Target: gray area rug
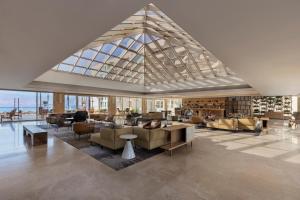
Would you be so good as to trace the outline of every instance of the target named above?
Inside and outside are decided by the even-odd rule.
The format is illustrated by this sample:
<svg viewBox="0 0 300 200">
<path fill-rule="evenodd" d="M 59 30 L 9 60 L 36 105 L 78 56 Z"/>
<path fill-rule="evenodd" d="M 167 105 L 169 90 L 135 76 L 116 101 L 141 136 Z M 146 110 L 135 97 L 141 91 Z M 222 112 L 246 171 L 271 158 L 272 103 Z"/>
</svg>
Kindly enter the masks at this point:
<svg viewBox="0 0 300 200">
<path fill-rule="evenodd" d="M 116 170 L 120 170 L 154 156 L 164 152 L 163 150 L 158 148 L 150 151 L 136 146 L 134 150 L 136 155 L 136 157 L 130 160 L 122 159 L 121 155 L 123 150 L 122 149 L 115 151 L 109 149 L 104 147 L 102 148 L 98 145 L 91 145 L 89 141 L 89 135 L 82 135 L 79 140 L 77 135 L 75 138 L 73 131 L 69 128 L 59 128 L 58 130 L 52 126 L 48 127 L 47 125 L 40 125 L 40 127 L 47 130 L 49 134 L 55 136 L 60 139 L 92 157 L 110 167 Z"/>
</svg>

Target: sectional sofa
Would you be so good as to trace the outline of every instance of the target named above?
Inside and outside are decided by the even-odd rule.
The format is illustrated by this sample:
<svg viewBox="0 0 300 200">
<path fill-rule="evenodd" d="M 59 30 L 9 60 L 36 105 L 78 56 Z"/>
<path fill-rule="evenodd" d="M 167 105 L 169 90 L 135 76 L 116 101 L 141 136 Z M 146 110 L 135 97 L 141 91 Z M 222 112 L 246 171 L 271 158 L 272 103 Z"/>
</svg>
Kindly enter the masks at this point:
<svg viewBox="0 0 300 200">
<path fill-rule="evenodd" d="M 143 128 L 136 126 L 127 126 L 120 128 L 105 128 L 101 129 L 100 133 L 98 133 L 92 134 L 90 139 L 91 143 L 99 144 L 100 145 L 111 149 L 114 150 L 120 149 L 124 147 L 125 141 L 121 139 L 120 140 L 120 135 L 125 134 L 135 134 L 139 136 L 134 140 L 135 144 L 143 148 L 150 150 L 157 148 L 164 145 L 168 143 L 168 140 L 167 135 L 164 130 L 160 128 L 150 129 Z"/>
</svg>

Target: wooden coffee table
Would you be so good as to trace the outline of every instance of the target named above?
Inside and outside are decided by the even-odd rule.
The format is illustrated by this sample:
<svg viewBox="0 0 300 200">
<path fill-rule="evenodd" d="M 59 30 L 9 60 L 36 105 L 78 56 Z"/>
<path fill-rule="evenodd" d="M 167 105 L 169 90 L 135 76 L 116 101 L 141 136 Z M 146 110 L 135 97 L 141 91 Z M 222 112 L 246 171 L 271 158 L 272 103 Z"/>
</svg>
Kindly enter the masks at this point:
<svg viewBox="0 0 300 200">
<path fill-rule="evenodd" d="M 23 135 L 30 135 L 31 137 L 31 145 L 34 146 L 38 145 L 47 144 L 47 131 L 35 125 L 24 125 L 23 128 Z"/>
</svg>

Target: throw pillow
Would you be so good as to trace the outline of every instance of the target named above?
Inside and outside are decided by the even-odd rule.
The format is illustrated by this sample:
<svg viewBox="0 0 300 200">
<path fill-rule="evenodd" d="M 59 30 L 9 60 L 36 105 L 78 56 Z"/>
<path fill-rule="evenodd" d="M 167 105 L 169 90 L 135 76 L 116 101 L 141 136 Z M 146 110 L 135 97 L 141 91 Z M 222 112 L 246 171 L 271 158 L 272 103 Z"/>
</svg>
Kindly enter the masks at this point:
<svg viewBox="0 0 300 200">
<path fill-rule="evenodd" d="M 156 129 L 154 128 L 159 128 L 161 126 L 161 122 L 158 120 L 154 120 L 152 121 L 150 126 L 152 127 L 150 128 Z"/>
<path fill-rule="evenodd" d="M 148 122 L 143 122 L 143 128 L 146 128 L 150 126 L 151 122 L 152 121 L 146 121 Z"/>
</svg>

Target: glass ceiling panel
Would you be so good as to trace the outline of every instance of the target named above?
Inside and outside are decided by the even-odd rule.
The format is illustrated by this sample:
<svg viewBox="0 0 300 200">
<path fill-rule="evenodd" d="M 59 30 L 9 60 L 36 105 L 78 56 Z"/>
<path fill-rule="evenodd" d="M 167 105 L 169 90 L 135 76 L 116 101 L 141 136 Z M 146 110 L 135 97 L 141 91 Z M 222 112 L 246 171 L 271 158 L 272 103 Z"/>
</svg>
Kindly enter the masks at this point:
<svg viewBox="0 0 300 200">
<path fill-rule="evenodd" d="M 126 48 L 127 48 L 131 45 L 134 40 L 128 37 L 126 38 L 125 38 L 121 41 L 120 45 Z"/>
<path fill-rule="evenodd" d="M 103 72 L 109 73 L 113 67 L 109 65 L 104 65 L 101 70 Z"/>
<path fill-rule="evenodd" d="M 137 42 L 137 41 L 132 44 L 134 45 L 131 45 L 129 49 L 135 51 L 136 52 L 140 49 L 143 44 L 139 42 Z"/>
<path fill-rule="evenodd" d="M 129 51 L 122 57 L 125 59 L 129 61 L 133 59 L 137 54 L 133 52 Z"/>
<path fill-rule="evenodd" d="M 94 76 L 92 77 L 97 76 L 95 75 L 99 72 L 95 70 L 87 70 L 85 74 L 88 76 Z"/>
<path fill-rule="evenodd" d="M 116 57 L 111 56 L 107 61 L 106 63 L 111 65 L 115 66 L 120 59 Z"/>
<path fill-rule="evenodd" d="M 61 64 L 59 64 L 58 70 L 66 72 L 71 72 L 72 71 L 74 67 L 69 65 Z"/>
<path fill-rule="evenodd" d="M 112 55 L 116 57 L 117 57 L 121 58 L 126 52 L 126 50 L 120 47 L 116 48 L 116 49 L 113 53 Z"/>
<path fill-rule="evenodd" d="M 86 50 L 84 50 L 82 54 L 82 57 L 86 58 L 91 60 L 94 59 L 94 58 L 97 54 L 98 52 L 94 50 L 88 49 Z"/>
<path fill-rule="evenodd" d="M 123 60 L 119 60 L 119 62 L 115 65 L 118 67 L 123 68 L 130 62 Z"/>
<path fill-rule="evenodd" d="M 63 61 L 63 63 L 73 65 L 75 65 L 78 59 L 78 57 L 72 56 L 69 57 Z"/>
<path fill-rule="evenodd" d="M 84 74 L 86 70 L 85 68 L 77 67 L 76 66 L 73 70 L 74 73 L 80 74 Z"/>
<path fill-rule="evenodd" d="M 102 53 L 100 53 L 96 56 L 95 60 L 102 63 L 105 63 L 106 61 L 109 57 L 110 56 Z"/>
<path fill-rule="evenodd" d="M 111 44 L 104 44 L 101 50 L 103 52 L 107 54 L 109 54 L 117 47 L 115 45 Z"/>
<path fill-rule="evenodd" d="M 92 49 L 98 52 L 99 52 L 102 47 L 102 45 L 98 45 L 100 46 L 93 47 Z"/>
<path fill-rule="evenodd" d="M 88 68 L 90 66 L 91 62 L 91 60 L 83 59 L 85 58 L 80 58 L 77 63 L 76 66 Z"/>
<path fill-rule="evenodd" d="M 90 69 L 99 70 L 100 70 L 103 65 L 103 63 L 93 62 L 92 62 L 90 66 Z"/>
<path fill-rule="evenodd" d="M 138 64 L 142 62 L 143 62 L 144 56 L 140 55 L 136 55 L 133 59 L 132 61 Z"/>
<path fill-rule="evenodd" d="M 145 33 L 144 39 L 144 43 L 147 44 L 152 42 L 152 40 L 147 33 L 146 35 Z M 153 37 L 154 37 L 154 36 L 153 35 Z M 155 41 L 155 38 L 154 39 Z"/>
<path fill-rule="evenodd" d="M 246 83 L 235 75 L 234 73 L 211 53 L 156 7 L 151 3 L 124 21 L 89 44 L 85 48 L 81 49 L 55 66 L 52 70 L 73 73 L 105 79 L 135 84 L 141 84 L 145 86 L 145 90 L 150 92 L 152 91 L 175 90 L 179 87 L 186 89 L 205 87 L 214 87 L 223 84 L 241 85 Z M 222 81 L 216 81 L 217 77 Z"/>
<path fill-rule="evenodd" d="M 96 76 L 100 78 L 105 78 L 108 74 L 109 73 L 103 72 L 98 72 Z"/>
</svg>

